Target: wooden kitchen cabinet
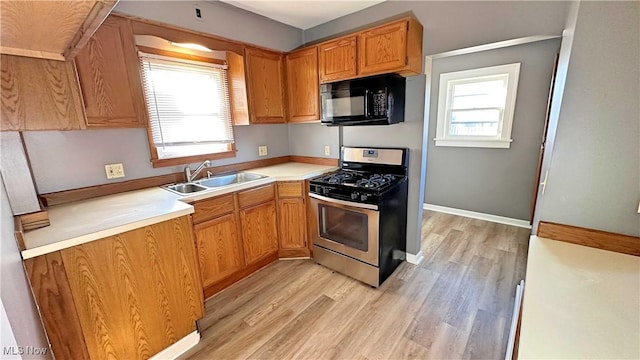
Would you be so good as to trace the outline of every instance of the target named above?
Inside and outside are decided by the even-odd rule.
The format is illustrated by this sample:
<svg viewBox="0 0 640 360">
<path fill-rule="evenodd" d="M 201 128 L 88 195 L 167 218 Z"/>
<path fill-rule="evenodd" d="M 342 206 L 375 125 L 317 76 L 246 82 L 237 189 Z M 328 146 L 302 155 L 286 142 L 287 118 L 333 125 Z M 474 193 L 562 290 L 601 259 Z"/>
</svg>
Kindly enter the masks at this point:
<svg viewBox="0 0 640 360">
<path fill-rule="evenodd" d="M 137 53 L 134 41 L 133 31 L 129 20 L 124 18 L 109 16 L 75 59 L 85 107 L 87 127 L 113 128 L 130 127 L 143 127 L 148 123 Z"/>
<path fill-rule="evenodd" d="M 194 224 L 195 242 L 205 298 L 209 297 L 274 261 L 278 259 L 278 241 L 274 183 L 199 201 L 193 204 L 195 211 L 192 216 Z"/>
<path fill-rule="evenodd" d="M 242 229 L 242 233 L 245 255 L 245 260 L 248 265 L 268 256 L 277 253 L 278 249 L 277 227 L 276 220 L 276 205 L 274 199 L 265 203 L 256 206 L 241 210 L 240 214 Z"/>
<path fill-rule="evenodd" d="M 73 62 L 58 61 L 17 56 L 1 55 L 1 104 L 0 127 L 2 131 L 45 130 L 77 130 L 85 127 L 85 122 L 81 98 Z"/>
<path fill-rule="evenodd" d="M 421 57 L 422 41 L 422 26 L 413 18 L 406 18 L 401 20 L 369 29 L 358 33 L 358 62 L 359 66 L 358 73 L 364 76 L 392 72 L 408 75 L 415 75 L 421 72 L 422 61 Z"/>
<path fill-rule="evenodd" d="M 319 57 L 319 78 L 321 83 L 336 81 L 356 77 L 357 73 L 357 63 L 356 59 L 357 45 L 356 47 L 357 38 L 355 35 L 341 38 L 320 44 L 318 47 Z"/>
<path fill-rule="evenodd" d="M 238 232 L 238 221 L 236 213 L 230 213 L 194 226 L 198 256 L 204 289 L 242 269 L 245 265 L 242 242 Z"/>
<path fill-rule="evenodd" d="M 285 182 L 278 182 L 278 212 L 279 234 L 279 257 L 309 257 L 309 251 L 307 241 L 307 228 L 306 199 L 303 181 L 289 181 Z"/>
<path fill-rule="evenodd" d="M 286 121 L 283 57 L 280 53 L 273 52 L 247 47 L 245 53 L 248 98 L 250 121 L 253 124 L 285 123 Z"/>
<path fill-rule="evenodd" d="M 318 53 L 317 47 L 310 47 L 290 53 L 286 55 L 287 95 L 288 93 L 288 122 L 320 122 L 319 105 Z"/>
<path fill-rule="evenodd" d="M 193 245 L 191 222 L 188 216 L 184 216 L 25 260 L 24 265 L 55 359 L 147 359 L 196 330 L 196 321 L 204 315 L 204 305 Z"/>
</svg>

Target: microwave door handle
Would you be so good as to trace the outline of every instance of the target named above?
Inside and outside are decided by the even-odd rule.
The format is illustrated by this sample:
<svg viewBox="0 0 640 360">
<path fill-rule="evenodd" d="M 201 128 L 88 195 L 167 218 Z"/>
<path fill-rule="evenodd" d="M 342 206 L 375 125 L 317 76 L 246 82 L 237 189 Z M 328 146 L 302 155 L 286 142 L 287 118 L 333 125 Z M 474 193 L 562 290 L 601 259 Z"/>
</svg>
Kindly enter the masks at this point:
<svg viewBox="0 0 640 360">
<path fill-rule="evenodd" d="M 364 100 L 364 113 L 366 118 L 368 118 L 370 117 L 369 106 L 369 90 L 367 89 L 365 89 Z"/>
</svg>

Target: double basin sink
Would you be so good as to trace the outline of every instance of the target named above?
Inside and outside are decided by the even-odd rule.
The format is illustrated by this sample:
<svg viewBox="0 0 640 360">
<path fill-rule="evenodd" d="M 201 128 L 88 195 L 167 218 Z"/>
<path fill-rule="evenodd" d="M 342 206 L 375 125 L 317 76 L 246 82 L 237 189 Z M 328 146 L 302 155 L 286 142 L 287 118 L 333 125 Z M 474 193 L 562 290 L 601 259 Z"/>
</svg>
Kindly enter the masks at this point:
<svg viewBox="0 0 640 360">
<path fill-rule="evenodd" d="M 187 183 L 183 183 L 164 186 L 165 189 L 183 195 L 195 193 L 202 191 L 218 188 L 230 185 L 239 184 L 264 178 L 267 176 L 257 174 L 244 172 L 214 176 Z"/>
</svg>

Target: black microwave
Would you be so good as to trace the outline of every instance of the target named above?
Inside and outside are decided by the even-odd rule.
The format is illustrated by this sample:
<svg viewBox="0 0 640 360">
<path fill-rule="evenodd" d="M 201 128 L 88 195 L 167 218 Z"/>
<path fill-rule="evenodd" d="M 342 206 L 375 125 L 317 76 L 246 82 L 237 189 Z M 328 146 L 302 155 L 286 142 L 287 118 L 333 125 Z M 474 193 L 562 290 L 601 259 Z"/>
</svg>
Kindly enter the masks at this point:
<svg viewBox="0 0 640 360">
<path fill-rule="evenodd" d="M 330 126 L 343 125 L 347 126 L 364 125 L 386 125 L 404 122 L 405 93 L 406 83 L 406 78 L 395 74 L 382 75 L 324 84 L 320 85 L 321 108 L 322 116 L 321 123 Z"/>
</svg>

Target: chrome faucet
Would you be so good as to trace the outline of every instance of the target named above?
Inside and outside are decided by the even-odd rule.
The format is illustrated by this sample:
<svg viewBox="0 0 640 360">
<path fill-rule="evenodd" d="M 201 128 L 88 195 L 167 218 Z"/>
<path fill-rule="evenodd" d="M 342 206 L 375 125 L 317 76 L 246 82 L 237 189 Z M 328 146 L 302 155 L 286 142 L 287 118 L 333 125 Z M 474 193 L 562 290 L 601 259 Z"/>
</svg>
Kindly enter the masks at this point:
<svg viewBox="0 0 640 360">
<path fill-rule="evenodd" d="M 184 170 L 187 183 L 188 182 L 190 182 L 195 179 L 196 176 L 206 167 L 210 165 L 210 160 L 206 160 L 201 164 L 192 172 L 189 166 L 185 166 Z"/>
</svg>

